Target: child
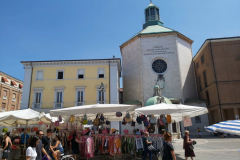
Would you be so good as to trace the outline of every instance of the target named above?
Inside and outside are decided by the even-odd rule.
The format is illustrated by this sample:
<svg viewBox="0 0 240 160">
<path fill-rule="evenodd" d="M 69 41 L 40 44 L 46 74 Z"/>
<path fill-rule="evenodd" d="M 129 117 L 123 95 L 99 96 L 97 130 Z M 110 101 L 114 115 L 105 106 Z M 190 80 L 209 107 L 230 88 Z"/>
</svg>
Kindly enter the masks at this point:
<svg viewBox="0 0 240 160">
<path fill-rule="evenodd" d="M 199 137 L 200 139 L 201 137 L 201 133 L 199 128 L 198 127 L 198 132 L 197 130 Z"/>
</svg>

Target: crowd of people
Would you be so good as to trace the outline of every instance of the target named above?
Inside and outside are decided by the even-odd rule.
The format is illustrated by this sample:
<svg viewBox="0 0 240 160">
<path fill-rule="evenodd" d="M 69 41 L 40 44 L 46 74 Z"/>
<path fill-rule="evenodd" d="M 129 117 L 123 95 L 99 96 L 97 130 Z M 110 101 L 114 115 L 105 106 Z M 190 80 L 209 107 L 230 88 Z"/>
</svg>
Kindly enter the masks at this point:
<svg viewBox="0 0 240 160">
<path fill-rule="evenodd" d="M 53 141 L 54 141 L 54 145 L 51 145 L 51 139 L 53 131 L 52 129 L 48 129 L 47 132 L 46 136 L 44 136 L 43 131 L 39 130 L 36 132 L 36 136 L 32 137 L 30 142 L 28 143 L 29 138 L 29 136 L 25 131 L 24 133 L 21 137 L 20 141 L 22 145 L 29 143 L 29 145 L 26 151 L 26 160 L 59 160 L 61 155 L 61 154 L 65 153 L 64 152 L 63 145 L 62 147 L 60 136 L 56 135 Z M 163 139 L 164 137 L 163 144 L 163 155 L 162 159 L 165 160 L 176 160 L 176 155 L 175 157 L 174 149 L 172 143 L 172 135 L 168 132 L 164 132 Z M 193 157 L 195 157 L 195 154 L 193 150 L 193 144 L 197 142 L 190 139 L 189 136 L 189 131 L 185 131 L 184 133 L 185 135 L 183 139 L 183 148 L 185 151 L 185 160 L 189 157 L 193 160 Z M 68 141 L 69 147 L 71 143 L 71 151 L 74 159 L 77 159 L 77 154 L 78 156 L 80 151 L 79 148 L 79 143 L 83 143 L 79 140 L 75 131 L 73 131 L 68 138 Z M 147 155 L 149 155 L 150 160 L 152 160 L 152 154 L 154 153 L 153 150 L 149 149 L 149 147 L 152 143 L 150 140 L 148 132 L 145 132 L 143 137 L 142 137 L 144 148 L 143 156 L 143 160 L 146 160 Z M 2 160 L 4 160 L 8 158 L 12 144 L 10 137 L 9 138 L 10 133 L 8 131 L 4 136 L 4 143 L 2 154 Z M 154 151 L 158 153 L 160 151 Z M 136 133 L 139 134 L 141 133 Z"/>
</svg>

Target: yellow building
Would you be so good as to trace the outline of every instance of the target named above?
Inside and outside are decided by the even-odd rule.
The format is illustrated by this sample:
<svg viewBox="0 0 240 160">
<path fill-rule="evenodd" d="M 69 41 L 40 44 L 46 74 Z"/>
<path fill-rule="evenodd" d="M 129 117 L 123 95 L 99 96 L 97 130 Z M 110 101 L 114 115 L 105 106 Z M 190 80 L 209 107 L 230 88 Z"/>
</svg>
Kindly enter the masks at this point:
<svg viewBox="0 0 240 160">
<path fill-rule="evenodd" d="M 47 61 L 22 61 L 21 63 L 25 66 L 24 85 L 23 93 L 22 98 L 21 109 L 31 108 L 36 110 L 43 111 L 47 112 L 52 109 L 85 105 L 100 103 L 102 102 L 106 103 L 119 104 L 119 92 L 121 72 L 121 59 L 117 58 L 113 58 L 111 59 L 100 59 L 78 60 L 69 60 Z M 98 90 L 102 82 L 106 91 L 101 94 L 102 92 Z"/>
</svg>

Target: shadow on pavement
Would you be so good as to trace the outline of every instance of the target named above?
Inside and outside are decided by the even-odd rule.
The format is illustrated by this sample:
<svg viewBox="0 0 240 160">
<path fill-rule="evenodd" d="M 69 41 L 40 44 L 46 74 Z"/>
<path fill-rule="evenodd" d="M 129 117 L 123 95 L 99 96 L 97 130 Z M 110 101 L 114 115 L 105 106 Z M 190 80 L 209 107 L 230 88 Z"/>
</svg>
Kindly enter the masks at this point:
<svg viewBox="0 0 240 160">
<path fill-rule="evenodd" d="M 180 156 L 180 155 L 175 153 L 177 160 L 186 160 L 184 159 L 178 156 Z"/>
</svg>

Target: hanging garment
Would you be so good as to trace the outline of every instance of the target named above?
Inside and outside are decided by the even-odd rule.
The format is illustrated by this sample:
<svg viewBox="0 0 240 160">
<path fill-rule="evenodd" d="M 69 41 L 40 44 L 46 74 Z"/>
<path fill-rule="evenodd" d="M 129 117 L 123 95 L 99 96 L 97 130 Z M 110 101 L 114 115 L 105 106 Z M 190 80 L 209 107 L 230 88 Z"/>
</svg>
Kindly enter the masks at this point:
<svg viewBox="0 0 240 160">
<path fill-rule="evenodd" d="M 161 119 L 164 124 L 168 123 L 167 122 L 166 118 L 164 117 L 161 118 Z"/>
<path fill-rule="evenodd" d="M 189 116 L 185 116 L 183 120 L 184 126 L 185 127 L 192 126 L 192 122 L 190 117 Z"/>
<path fill-rule="evenodd" d="M 171 115 L 167 115 L 167 123 L 170 124 L 171 122 Z"/>
<path fill-rule="evenodd" d="M 142 138 L 136 138 L 136 151 L 141 150 L 139 149 L 144 149 L 143 146 Z"/>
</svg>

